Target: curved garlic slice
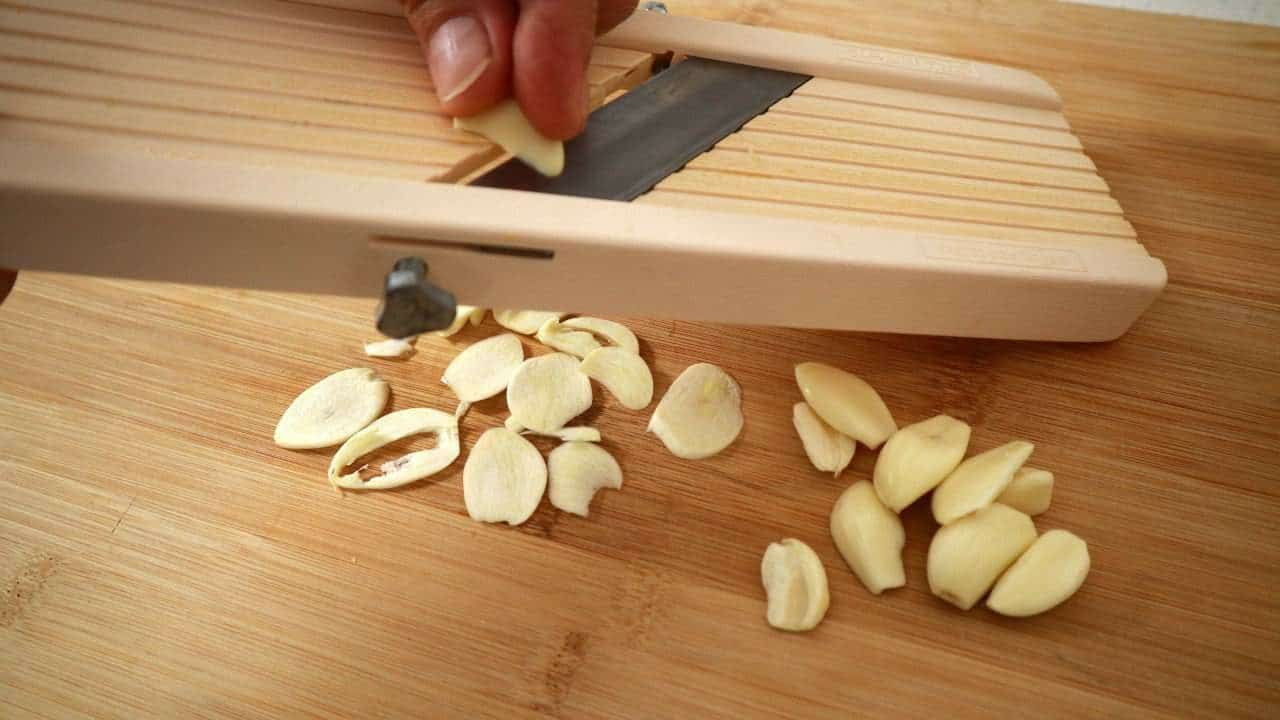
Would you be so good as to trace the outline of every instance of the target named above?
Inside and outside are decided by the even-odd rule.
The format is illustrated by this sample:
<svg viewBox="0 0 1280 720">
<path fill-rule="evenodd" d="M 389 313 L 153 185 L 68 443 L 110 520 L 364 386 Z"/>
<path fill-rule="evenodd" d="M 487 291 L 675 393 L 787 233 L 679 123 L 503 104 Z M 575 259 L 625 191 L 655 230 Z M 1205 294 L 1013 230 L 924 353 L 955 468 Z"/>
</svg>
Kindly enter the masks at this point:
<svg viewBox="0 0 1280 720">
<path fill-rule="evenodd" d="M 875 389 L 852 373 L 818 362 L 806 362 L 795 366 L 795 374 L 801 393 L 817 415 L 837 430 L 874 450 L 898 429 L 889 410 Z"/>
<path fill-rule="evenodd" d="M 389 386 L 369 368 L 354 368 L 335 373 L 314 384 L 295 398 L 280 418 L 274 432 L 274 442 L 281 447 L 291 449 L 316 449 L 340 444 L 378 417 L 389 399 Z"/>
<path fill-rule="evenodd" d="M 533 311 L 527 310 L 495 309 L 493 313 L 496 322 L 503 327 L 515 332 L 526 335 L 532 335 L 538 332 L 548 320 L 558 320 L 568 314 L 563 312 Z"/>
<path fill-rule="evenodd" d="M 454 119 L 454 127 L 480 134 L 497 144 L 543 175 L 553 177 L 562 174 L 564 163 L 564 150 L 562 141 L 552 140 L 540 134 L 532 125 L 514 99 L 507 99 L 478 114 Z"/>
<path fill-rule="evenodd" d="M 513 374 L 524 360 L 523 346 L 517 336 L 509 333 L 492 337 L 473 344 L 457 355 L 444 371 L 442 382 L 450 387 L 460 400 L 466 403 L 473 403 L 496 395 L 506 388 Z"/>
<path fill-rule="evenodd" d="M 399 358 L 410 354 L 415 350 L 412 343 L 415 338 L 387 339 L 364 344 L 364 351 L 367 356 L 379 358 Z"/>
<path fill-rule="evenodd" d="M 588 517 L 589 505 L 597 490 L 601 488 L 620 489 L 623 481 L 621 469 L 617 462 L 606 450 L 590 442 L 566 442 L 553 450 L 548 457 L 549 488 L 548 493 L 552 505 L 564 511 L 584 517 Z"/>
<path fill-rule="evenodd" d="M 547 320 L 538 331 L 536 337 L 542 343 L 558 351 L 570 354 L 582 359 L 596 349 L 601 348 L 600 344 L 591 333 L 566 327 L 558 320 L 554 318 Z"/>
<path fill-rule="evenodd" d="M 547 484 L 547 465 L 534 445 L 519 435 L 504 428 L 491 428 L 481 435 L 469 455 L 463 470 L 464 503 L 471 519 L 482 522 L 505 522 L 514 526 L 525 522 L 537 508 Z"/>
<path fill-rule="evenodd" d="M 391 413 L 379 419 L 350 438 L 335 454 L 328 468 L 329 481 L 336 487 L 364 490 L 384 490 L 400 487 L 437 473 L 452 463 L 461 454 L 457 419 L 451 414 L 428 408 L 412 408 Z M 360 471 L 339 475 L 342 470 L 361 457 L 410 435 L 436 433 L 438 443 L 431 449 L 413 452 L 381 465 L 382 474 L 365 481 L 360 478 Z"/>
<path fill-rule="evenodd" d="M 804 451 L 816 469 L 825 472 L 832 472 L 837 479 L 840 474 L 850 463 L 855 454 L 856 444 L 853 439 L 840 433 L 822 420 L 806 402 L 798 402 L 793 407 L 793 424 L 802 442 Z"/>
<path fill-rule="evenodd" d="M 487 308 L 465 305 L 457 305 L 454 319 L 450 326 L 443 330 L 432 332 L 433 336 L 450 337 L 459 332 L 468 322 L 474 326 L 480 325 L 487 312 Z"/>
<path fill-rule="evenodd" d="M 580 369 L 582 373 L 603 385 L 623 406 L 633 410 L 639 410 L 648 406 L 652 400 L 653 392 L 653 382 L 652 375 L 647 365 L 639 355 L 621 347 L 603 347 L 593 351 L 582 361 Z"/>
<path fill-rule="evenodd" d="M 523 429 L 515 430 L 522 434 L 556 438 L 564 442 L 582 442 L 591 443 L 600 442 L 603 437 L 597 428 L 586 426 L 575 426 L 573 427 L 565 427 L 549 433 L 544 433 Z"/>
<path fill-rule="evenodd" d="M 532 358 L 523 362 L 511 377 L 506 396 L 507 402 L 513 421 L 528 429 L 541 433 L 551 433 L 562 428 L 572 419 L 590 408 L 592 401 L 591 381 L 579 371 L 579 360 L 565 354 L 556 353 Z"/>
<path fill-rule="evenodd" d="M 766 619 L 771 626 L 778 629 L 795 632 L 812 630 L 824 618 L 829 605 L 829 590 L 824 565 L 811 547 L 799 540 L 789 538 L 769 545 L 761 561 L 761 575 L 767 598 Z"/>
<path fill-rule="evenodd" d="M 675 456 L 686 459 L 703 459 L 714 455 L 729 446 L 739 434 L 743 426 L 743 416 L 741 410 L 741 392 L 739 386 L 723 369 L 709 363 L 700 363 L 688 367 L 675 381 L 655 408 L 647 429 L 657 435 Z"/>
<path fill-rule="evenodd" d="M 619 323 L 599 318 L 589 317 L 576 317 L 563 321 L 562 325 L 589 332 L 596 336 L 603 338 L 611 345 L 622 348 L 634 353 L 639 353 L 639 345 L 637 337 L 630 329 Z"/>
</svg>

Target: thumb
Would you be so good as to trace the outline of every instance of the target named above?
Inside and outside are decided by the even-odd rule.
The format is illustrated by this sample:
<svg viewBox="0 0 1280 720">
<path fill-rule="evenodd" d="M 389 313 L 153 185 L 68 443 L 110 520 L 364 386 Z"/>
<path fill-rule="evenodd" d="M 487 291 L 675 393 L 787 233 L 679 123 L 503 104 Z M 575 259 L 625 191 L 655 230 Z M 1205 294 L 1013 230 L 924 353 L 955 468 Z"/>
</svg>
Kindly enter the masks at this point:
<svg viewBox="0 0 1280 720">
<path fill-rule="evenodd" d="M 403 0 L 406 16 L 422 45 L 436 93 L 445 113 L 456 116 L 470 115 L 485 110 L 511 94 L 511 47 L 516 18 L 515 6 L 508 0 Z"/>
</svg>

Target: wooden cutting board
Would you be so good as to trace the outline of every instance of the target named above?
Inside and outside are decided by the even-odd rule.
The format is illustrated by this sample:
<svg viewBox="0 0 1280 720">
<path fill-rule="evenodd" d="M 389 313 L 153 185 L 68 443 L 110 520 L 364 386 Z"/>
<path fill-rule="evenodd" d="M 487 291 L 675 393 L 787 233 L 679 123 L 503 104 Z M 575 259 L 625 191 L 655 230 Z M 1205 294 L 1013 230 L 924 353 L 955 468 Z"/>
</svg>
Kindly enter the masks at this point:
<svg viewBox="0 0 1280 720">
<path fill-rule="evenodd" d="M 1108 345 L 1066 346 L 725 327 L 631 319 L 661 392 L 688 363 L 715 360 L 743 384 L 748 427 L 730 451 L 703 463 L 676 461 L 643 428 L 648 417 L 603 401 L 591 415 L 627 473 L 623 490 L 601 496 L 587 520 L 543 508 L 520 529 L 472 524 L 461 505 L 460 466 L 400 493 L 334 496 L 322 478 L 329 454 L 284 452 L 269 442 L 275 418 L 296 392 L 333 369 L 372 365 L 394 386 L 393 408 L 454 405 L 438 374 L 458 348 L 497 330 L 489 324 L 449 342 L 425 339 L 407 362 L 364 359 L 373 302 L 22 274 L 0 313 L 0 716 L 9 717 L 478 717 L 1011 716 L 1266 716 L 1280 701 L 1280 533 L 1275 466 L 1280 440 L 1280 283 L 1276 280 L 1280 149 L 1272 134 L 1280 122 L 1280 31 L 1050 3 L 879 2 L 669 3 L 672 10 L 1021 66 L 1042 74 L 1062 92 L 1070 121 L 1147 246 L 1170 266 L 1170 289 L 1126 338 Z M 1022 436 L 1038 444 L 1034 463 L 1058 473 L 1054 507 L 1036 525 L 1071 529 L 1090 541 L 1095 569 L 1079 595 L 1047 616 L 1014 622 L 981 610 L 961 614 L 928 594 L 923 559 L 934 526 L 924 507 L 906 512 L 908 587 L 873 598 L 849 574 L 825 530 L 830 506 L 849 481 L 869 476 L 875 454 L 862 451 L 839 482 L 809 469 L 790 426 L 791 364 L 809 358 L 854 369 L 878 387 L 901 422 L 945 411 L 973 423 L 976 450 Z M 766 543 L 789 535 L 811 543 L 831 577 L 832 611 L 814 634 L 786 636 L 765 626 L 757 563 Z M 464 445 L 506 416 L 500 401 L 477 406 L 462 426 Z"/>
</svg>

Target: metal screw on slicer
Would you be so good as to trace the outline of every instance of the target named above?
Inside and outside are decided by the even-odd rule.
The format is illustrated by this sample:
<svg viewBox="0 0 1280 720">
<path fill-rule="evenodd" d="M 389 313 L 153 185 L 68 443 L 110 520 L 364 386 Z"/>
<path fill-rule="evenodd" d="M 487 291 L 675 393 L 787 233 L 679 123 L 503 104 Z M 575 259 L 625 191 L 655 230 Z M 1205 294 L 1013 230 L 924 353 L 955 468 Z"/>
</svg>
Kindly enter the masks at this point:
<svg viewBox="0 0 1280 720">
<path fill-rule="evenodd" d="M 427 332 L 442 330 L 450 327 L 456 316 L 456 300 L 452 294 L 427 281 L 428 265 L 422 258 L 408 257 L 397 261 L 386 278 L 383 297 L 377 313 L 376 327 L 383 334 L 392 338 L 403 338 Z"/>
</svg>

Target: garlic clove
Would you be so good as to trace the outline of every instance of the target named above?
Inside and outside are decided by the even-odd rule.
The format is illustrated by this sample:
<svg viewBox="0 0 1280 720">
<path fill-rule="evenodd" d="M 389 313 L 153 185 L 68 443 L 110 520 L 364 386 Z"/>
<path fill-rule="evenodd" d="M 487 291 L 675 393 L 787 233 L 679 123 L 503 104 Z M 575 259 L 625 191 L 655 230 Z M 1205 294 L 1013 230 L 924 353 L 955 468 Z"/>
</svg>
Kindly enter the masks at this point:
<svg viewBox="0 0 1280 720">
<path fill-rule="evenodd" d="M 826 423 L 803 401 L 793 405 L 793 424 L 801 440 L 805 453 L 816 469 L 825 472 L 832 472 L 837 479 L 841 472 L 848 466 L 855 454 L 856 444 L 852 439 L 840 433 Z"/>
<path fill-rule="evenodd" d="M 1012 507 L 1032 516 L 1038 515 L 1047 511 L 1051 504 L 1054 481 L 1054 474 L 1047 470 L 1024 467 L 1018 469 L 1008 487 L 997 497 L 996 502 Z"/>
<path fill-rule="evenodd" d="M 600 348 L 600 344 L 591 333 L 566 327 L 558 320 L 554 318 L 549 318 L 538 331 L 536 337 L 540 342 L 555 350 L 569 354 L 579 358 L 584 358 L 594 350 Z"/>
<path fill-rule="evenodd" d="M 535 335 L 548 320 L 558 320 L 568 313 L 557 312 L 501 309 L 493 311 L 495 320 L 501 326 L 514 332 L 526 335 Z"/>
<path fill-rule="evenodd" d="M 1025 617 L 1042 613 L 1057 606 L 1072 596 L 1082 585 L 1090 569 L 1091 561 L 1086 542 L 1069 531 L 1054 529 L 1040 536 L 997 581 L 987 600 L 987 606 L 995 612 L 1012 617 Z"/>
<path fill-rule="evenodd" d="M 587 331 L 598 337 L 605 339 L 610 345 L 622 348 L 639 355 L 639 345 L 637 337 L 630 329 L 619 323 L 599 318 L 589 317 L 576 317 L 563 321 L 562 324 L 575 329 Z"/>
<path fill-rule="evenodd" d="M 767 598 L 766 620 L 773 628 L 796 632 L 812 630 L 822 621 L 829 606 L 829 590 L 825 569 L 820 559 L 811 547 L 799 540 L 789 538 L 768 545 L 761 562 L 761 577 Z"/>
<path fill-rule="evenodd" d="M 856 375 L 822 363 L 808 362 L 796 365 L 795 374 L 800 389 L 806 401 L 818 416 L 838 431 L 873 449 L 878 447 L 898 429 L 891 413 L 877 392 L 868 384 Z"/>
<path fill-rule="evenodd" d="M 874 470 L 874 486 L 881 500 L 894 512 L 899 512 L 940 484 L 962 461 L 968 446 L 971 430 L 968 424 L 946 415 L 940 415 L 903 428 L 893 434 L 881 449 Z"/>
<path fill-rule="evenodd" d="M 620 347 L 602 347 L 591 352 L 581 363 L 580 372 L 602 384 L 624 407 L 633 410 L 639 410 L 648 406 L 652 400 L 653 392 L 653 382 L 652 375 L 647 365 L 639 355 Z"/>
<path fill-rule="evenodd" d="M 546 138 L 534 128 L 514 99 L 507 99 L 488 109 L 472 116 L 454 118 L 454 128 L 475 132 L 489 139 L 543 175 L 553 177 L 562 174 L 564 163 L 564 150 L 562 142 Z"/>
<path fill-rule="evenodd" d="M 492 397 L 503 391 L 508 385 L 512 376 L 524 360 L 523 347 L 518 337 L 512 334 L 502 334 L 474 343 L 456 356 L 446 368 L 441 381 L 451 389 L 463 403 L 472 403 Z"/>
<path fill-rule="evenodd" d="M 1030 516 L 1003 505 L 992 504 L 938 529 L 930 545 L 927 558 L 927 572 L 930 589 L 937 596 L 964 610 L 969 610 L 1036 539 L 1036 530 Z"/>
<path fill-rule="evenodd" d="M 1013 441 L 965 460 L 937 486 L 932 495 L 932 512 L 937 523 L 943 526 L 965 515 L 991 504 L 1009 485 L 1015 473 L 1029 457 L 1034 449 L 1034 444 L 1024 441 Z"/>
<path fill-rule="evenodd" d="M 834 543 L 847 563 L 865 587 L 874 594 L 905 585 L 905 575 L 902 553 L 905 542 L 905 531 L 899 517 L 883 505 L 871 484 L 866 481 L 859 481 L 850 486 L 838 499 L 831 512 L 830 528 Z"/>
<path fill-rule="evenodd" d="M 655 409 L 649 423 L 648 430 L 658 436 L 673 454 L 683 459 L 702 459 L 715 455 L 730 445 L 743 429 L 740 386 L 722 369 L 712 364 L 700 363 L 689 367 L 675 380 Z"/>
<path fill-rule="evenodd" d="M 450 465 L 461 454 L 457 419 L 451 414 L 428 408 L 412 408 L 391 413 L 379 419 L 347 440 L 335 454 L 328 468 L 328 478 L 335 487 L 362 490 L 384 490 L 398 488 L 434 474 Z M 413 452 L 380 465 L 381 474 L 368 480 L 363 480 L 359 471 L 341 475 L 341 471 L 360 458 L 384 446 L 412 435 L 434 433 L 437 437 L 436 446 L 428 450 Z"/>
<path fill-rule="evenodd" d="M 594 443 L 572 441 L 560 445 L 550 453 L 547 460 L 549 483 L 548 495 L 552 505 L 564 511 L 584 517 L 588 516 L 590 502 L 599 488 L 620 489 L 623 481 L 621 468 L 611 454 Z"/>
<path fill-rule="evenodd" d="M 335 373 L 314 384 L 295 398 L 279 419 L 274 432 L 274 442 L 281 447 L 291 449 L 314 449 L 339 445 L 377 418 L 389 400 L 389 387 L 372 369 L 354 368 Z"/>
<path fill-rule="evenodd" d="M 538 450 L 525 438 L 504 428 L 491 428 L 481 435 L 472 449 L 464 466 L 463 475 L 464 502 L 471 519 L 482 522 L 505 522 L 513 526 L 525 522 L 537 508 L 547 485 L 547 466 Z"/>
<path fill-rule="evenodd" d="M 571 420 L 590 408 L 592 401 L 591 381 L 579 370 L 580 361 L 566 354 L 556 353 L 532 358 L 521 364 L 512 376 L 507 389 L 507 404 L 514 422 L 525 428 L 541 433 L 552 433 L 562 428 Z"/>
</svg>

